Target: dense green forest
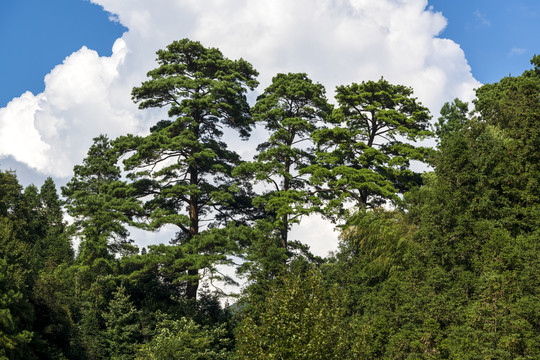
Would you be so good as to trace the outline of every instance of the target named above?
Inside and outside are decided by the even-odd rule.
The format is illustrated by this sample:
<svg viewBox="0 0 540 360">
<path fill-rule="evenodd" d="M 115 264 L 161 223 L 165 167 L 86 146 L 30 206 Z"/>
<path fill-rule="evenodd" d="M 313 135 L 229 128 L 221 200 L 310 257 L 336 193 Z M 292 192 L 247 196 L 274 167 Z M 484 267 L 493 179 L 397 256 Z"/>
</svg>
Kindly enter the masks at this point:
<svg viewBox="0 0 540 360">
<path fill-rule="evenodd" d="M 14 171 L 0 170 L 0 359 L 535 359 L 540 356 L 540 55 L 531 59 L 532 70 L 478 88 L 472 105 L 458 99 L 444 105 L 435 121 L 409 88 L 380 79 L 336 87 L 334 102 L 327 100 L 324 87 L 301 73 L 277 74 L 252 105 L 247 102 L 247 93 L 257 87 L 257 72 L 246 60 L 229 60 L 218 50 L 184 38 L 157 52 L 157 67 L 149 72 L 147 80 L 131 92 L 140 109 L 165 108 L 169 118 L 152 125 L 147 136 L 96 137 L 81 165 L 75 166 L 73 178 L 59 191 L 50 177 L 42 186 L 21 187 Z M 314 256 L 303 242 L 290 236 L 291 227 L 310 214 L 318 214 L 340 229 L 339 250 L 325 258 Z M 169 243 L 139 248 L 129 237 L 129 226 L 154 232 L 166 226 L 178 230 Z M 242 159 L 225 138 L 247 139 L 254 127 L 265 127 L 267 138 L 257 146 L 254 159 Z M 225 265 L 235 269 L 246 285 L 233 301 L 207 283 L 235 281 L 220 271 Z M 413 161 L 429 164 L 431 171 L 419 173 L 410 168 Z M 435 138 L 436 148 L 417 146 L 426 138 Z"/>
</svg>

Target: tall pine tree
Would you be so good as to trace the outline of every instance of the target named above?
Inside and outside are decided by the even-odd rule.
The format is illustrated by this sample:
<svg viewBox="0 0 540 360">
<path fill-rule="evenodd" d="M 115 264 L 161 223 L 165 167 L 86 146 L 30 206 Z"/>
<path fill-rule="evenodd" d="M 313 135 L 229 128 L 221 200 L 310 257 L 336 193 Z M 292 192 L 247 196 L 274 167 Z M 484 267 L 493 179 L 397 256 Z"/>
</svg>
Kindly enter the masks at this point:
<svg viewBox="0 0 540 360">
<path fill-rule="evenodd" d="M 218 49 L 205 47 L 198 42 L 185 39 L 171 43 L 166 50 L 157 51 L 159 66 L 148 73 L 149 79 L 140 86 L 133 89 L 132 96 L 141 109 L 167 107 L 170 119 L 161 121 L 151 128 L 151 133 L 145 137 L 128 135 L 117 140 L 115 146 L 127 156 L 124 163 L 134 186 L 139 190 L 151 229 L 158 229 L 165 225 L 175 225 L 178 229 L 178 235 L 172 240 L 175 246 L 181 247 L 184 258 L 177 261 L 182 264 L 183 271 L 178 271 L 177 278 L 185 283 L 185 296 L 196 299 L 201 269 L 212 269 L 215 263 L 225 261 L 234 244 L 227 237 L 205 236 L 203 229 L 209 222 L 215 225 L 234 219 L 234 212 L 241 210 L 235 205 L 236 197 L 243 193 L 230 175 L 233 168 L 239 164 L 241 158 L 221 141 L 224 127 L 236 130 L 242 138 L 247 138 L 252 124 L 245 92 L 257 85 L 255 78 L 257 73 L 248 62 L 241 60 L 228 60 Z"/>
<path fill-rule="evenodd" d="M 412 95 L 412 89 L 401 85 L 394 85 L 383 79 L 371 81 L 336 87 L 336 98 L 339 106 L 336 110 L 333 117 L 334 126 L 317 131 L 314 135 L 318 147 L 317 164 L 308 170 L 312 174 L 311 181 L 318 187 L 321 198 L 327 202 L 326 216 L 347 214 L 343 204 L 349 201 L 360 207 L 375 207 L 385 203 L 398 201 L 398 195 L 419 184 L 420 176 L 410 169 L 411 160 L 424 161 L 429 149 L 415 146 L 414 142 L 431 134 L 428 130 L 430 117 L 427 108 L 421 105 Z"/>
</svg>

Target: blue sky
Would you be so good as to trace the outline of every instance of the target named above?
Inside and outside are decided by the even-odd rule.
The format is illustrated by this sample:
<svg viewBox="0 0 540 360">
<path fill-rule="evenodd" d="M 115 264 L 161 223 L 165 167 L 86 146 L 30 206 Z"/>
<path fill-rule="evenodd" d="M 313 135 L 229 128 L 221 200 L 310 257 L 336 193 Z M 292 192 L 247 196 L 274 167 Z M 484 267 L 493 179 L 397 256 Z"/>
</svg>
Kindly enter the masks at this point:
<svg viewBox="0 0 540 360">
<path fill-rule="evenodd" d="M 74 165 L 81 163 L 94 137 L 105 132 L 111 138 L 128 133 L 144 134 L 153 123 L 167 115 L 159 111 L 139 111 L 130 98 L 131 89 L 145 79 L 145 73 L 155 66 L 155 51 L 175 40 L 187 37 L 221 49 L 230 58 L 246 58 L 260 73 L 261 90 L 277 72 L 307 72 L 312 79 L 325 85 L 330 99 L 336 85 L 379 79 L 382 75 L 391 82 L 411 86 L 420 100 L 436 115 L 443 103 L 458 97 L 468 102 L 474 97 L 474 89 L 484 83 L 494 82 L 509 74 L 518 75 L 530 66 L 529 60 L 540 48 L 540 2 L 536 0 L 430 0 L 342 0 L 269 0 L 263 1 L 223 0 L 46 0 L 1 0 L 0 6 L 0 169 L 15 169 L 22 184 L 36 183 L 39 187 L 48 175 L 60 186 L 69 180 Z M 332 230 L 314 224 L 303 229 L 313 229 L 311 249 L 322 255 L 336 246 L 326 240 Z M 226 139 L 246 160 L 265 134 L 256 131 L 248 144 Z"/>
<path fill-rule="evenodd" d="M 3 0 L 0 4 L 0 81 L 0 107 L 4 106 L 12 99 L 28 90 L 34 93 L 42 91 L 44 87 L 43 77 L 66 57 L 84 45 L 95 50 L 102 56 L 110 56 L 112 44 L 128 29 L 116 21 L 111 21 L 111 16 L 100 7 L 85 0 Z M 462 47 L 475 78 L 483 83 L 494 82 L 509 74 L 517 75 L 530 66 L 529 61 L 535 53 L 540 53 L 540 2 L 533 0 L 523 1 L 493 0 L 430 0 L 428 4 L 448 18 L 448 25 L 440 36 L 452 39 Z"/>
<path fill-rule="evenodd" d="M 4 106 L 13 98 L 20 95 L 28 90 L 34 93 L 41 92 L 44 87 L 43 78 L 53 67 L 62 62 L 65 57 L 78 50 L 84 45 L 97 51 L 100 55 L 110 56 L 113 42 L 127 29 L 117 22 L 110 21 L 109 16 L 100 6 L 81 0 L 1 0 L 0 5 L 0 80 L 0 107 Z"/>
<path fill-rule="evenodd" d="M 464 51 L 475 78 L 483 83 L 497 82 L 500 78 L 510 75 L 519 75 L 525 70 L 530 68 L 530 60 L 535 53 L 540 54 L 540 2 L 535 0 L 524 1 L 520 0 L 511 1 L 505 0 L 476 0 L 464 1 L 432 0 L 428 3 L 433 6 L 436 11 L 441 11 L 448 20 L 448 25 L 440 36 L 450 38 L 459 44 Z"/>
</svg>

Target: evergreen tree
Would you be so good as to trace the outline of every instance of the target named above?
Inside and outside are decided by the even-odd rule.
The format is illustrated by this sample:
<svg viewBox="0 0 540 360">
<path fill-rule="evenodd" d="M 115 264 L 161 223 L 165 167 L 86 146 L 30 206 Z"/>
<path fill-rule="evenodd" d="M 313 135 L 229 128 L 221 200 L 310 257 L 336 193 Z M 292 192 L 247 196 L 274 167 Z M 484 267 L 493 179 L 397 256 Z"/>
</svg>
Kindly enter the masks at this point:
<svg viewBox="0 0 540 360">
<path fill-rule="evenodd" d="M 23 196 L 19 213 L 25 224 L 23 237 L 28 244 L 30 245 L 32 254 L 32 269 L 37 272 L 43 268 L 47 257 L 47 245 L 44 241 L 46 229 L 46 225 L 45 220 L 42 215 L 42 208 L 38 189 L 35 185 L 31 184 L 24 189 Z"/>
<path fill-rule="evenodd" d="M 33 330 L 35 334 L 33 344 L 38 358 L 73 358 L 79 356 L 78 352 L 79 348 L 75 345 L 76 335 L 76 327 L 73 316 L 77 311 L 73 291 L 70 283 L 66 281 L 64 273 L 74 269 L 65 263 L 57 264 L 50 262 L 39 272 L 31 289 L 31 299 L 34 309 L 34 317 Z"/>
<path fill-rule="evenodd" d="M 135 350 L 140 339 L 141 335 L 141 331 L 138 312 L 131 303 L 124 287 L 120 285 L 113 295 L 113 299 L 109 302 L 108 311 L 102 315 L 106 324 L 105 337 L 108 344 L 109 358 L 116 360 L 133 359 L 135 354 Z"/>
<path fill-rule="evenodd" d="M 84 266 L 78 265 L 81 269 L 76 273 L 75 296 L 77 300 L 77 305 L 79 313 L 77 324 L 78 340 L 78 345 L 82 350 L 78 357 L 94 360 L 103 359 L 110 355 L 108 352 L 109 348 L 109 340 L 107 332 L 107 323 L 105 318 L 110 312 L 109 305 L 114 293 L 117 289 L 116 279 L 111 275 L 101 275 L 90 274 L 92 280 L 88 286 L 89 280 L 83 277 L 89 276 L 87 271 L 85 271 Z M 86 287 L 80 288 L 81 284 Z"/>
<path fill-rule="evenodd" d="M 456 98 L 452 103 L 445 103 L 440 111 L 440 116 L 437 123 L 435 125 L 435 134 L 439 142 L 448 136 L 460 131 L 464 130 L 469 118 L 469 111 L 468 104 Z"/>
<path fill-rule="evenodd" d="M 272 83 L 257 99 L 252 111 L 255 120 L 260 123 L 269 131 L 269 139 L 257 147 L 258 152 L 254 162 L 244 164 L 236 170 L 237 174 L 244 173 L 251 174 L 256 181 L 271 187 L 265 193 L 254 200 L 254 204 L 264 208 L 271 217 L 275 227 L 278 229 L 282 247 L 288 251 L 288 234 L 292 224 L 298 223 L 301 217 L 312 212 L 314 197 L 309 191 L 307 177 L 299 172 L 314 161 L 314 152 L 311 134 L 324 122 L 331 112 L 331 106 L 326 100 L 324 87 L 311 81 L 306 74 L 290 74 L 279 74 L 273 78 Z"/>
<path fill-rule="evenodd" d="M 44 237 L 43 241 L 47 260 L 53 264 L 69 263 L 72 262 L 74 255 L 72 247 L 66 231 L 63 215 L 62 206 L 53 180 L 49 177 L 45 181 L 41 188 L 39 194 L 41 206 L 41 216 L 44 220 L 45 228 Z"/>
<path fill-rule="evenodd" d="M 128 234 L 126 224 L 131 223 L 131 219 L 139 214 L 139 204 L 131 195 L 131 189 L 121 179 L 120 169 L 116 164 L 118 159 L 107 137 L 102 135 L 94 139 L 94 143 L 90 148 L 87 156 L 83 161 L 83 165 L 75 165 L 74 170 L 74 176 L 61 190 L 66 199 L 66 207 L 68 214 L 75 218 L 74 225 L 76 235 L 80 237 L 81 242 L 78 257 L 79 262 L 90 266 L 97 260 L 112 259 L 118 248 L 125 244 Z"/>
<path fill-rule="evenodd" d="M 343 204 L 350 200 L 359 207 L 367 206 L 374 207 L 388 202 L 397 203 L 398 195 L 419 184 L 420 176 L 410 170 L 410 160 L 424 161 L 429 149 L 415 146 L 414 142 L 431 134 L 428 130 L 430 116 L 427 109 L 412 97 L 412 89 L 401 85 L 393 85 L 382 79 L 376 82 L 371 81 L 336 87 L 336 98 L 339 105 L 333 116 L 335 127 L 318 130 L 314 135 L 317 145 L 317 164 L 309 169 L 312 183 L 319 187 L 319 193 L 328 205 L 325 215 L 332 217 L 332 214 L 342 217 L 346 212 Z"/>
<path fill-rule="evenodd" d="M 151 228 L 156 229 L 168 224 L 176 226 L 180 230 L 172 243 L 182 248 L 184 268 L 176 276 L 186 283 L 185 297 L 196 298 L 201 269 L 210 269 L 218 262 L 227 260 L 226 255 L 234 245 L 228 237 L 205 236 L 203 223 L 215 218 L 214 225 L 233 220 L 234 213 L 243 210 L 236 206 L 236 197 L 243 194 L 230 175 L 233 168 L 240 163 L 239 156 L 220 141 L 223 126 L 238 131 L 242 138 L 247 138 L 252 123 L 245 95 L 246 89 L 252 89 L 257 83 L 254 78 L 258 73 L 244 60 L 229 60 L 217 49 L 204 47 L 199 43 L 185 39 L 171 43 L 166 50 L 157 51 L 159 66 L 148 73 L 149 79 L 140 86 L 133 89 L 132 96 L 141 109 L 157 107 L 168 107 L 169 120 L 163 120 L 151 128 L 151 133 L 144 137 L 130 135 L 118 139 L 114 145 L 128 157 L 123 161 L 135 186 L 139 191 L 140 197 L 145 199 L 144 208 L 148 215 Z"/>
<path fill-rule="evenodd" d="M 405 269 L 386 280 L 374 294 L 374 305 L 381 310 L 382 304 L 393 302 L 396 296 L 390 285 L 399 287 L 399 303 L 382 315 L 388 325 L 380 327 L 378 331 L 386 330 L 385 341 L 378 349 L 379 353 L 391 357 L 417 357 L 427 353 L 443 358 L 525 359 L 539 357 L 537 346 L 539 332 L 534 313 L 538 311 L 538 303 L 532 299 L 538 298 L 539 259 L 538 252 L 539 211 L 538 182 L 538 120 L 540 114 L 537 95 L 540 88 L 540 78 L 531 70 L 518 77 L 506 78 L 478 89 L 475 107 L 478 116 L 465 121 L 463 112 L 456 117 L 463 126 L 443 132 L 438 152 L 434 159 L 435 171 L 424 176 L 425 185 L 418 193 L 409 195 L 414 201 L 409 214 L 418 230 L 414 240 L 417 245 L 410 248 Z M 372 316 L 377 313 L 371 307 L 367 312 Z"/>
<path fill-rule="evenodd" d="M 0 171 L 0 359 L 35 359 L 30 343 L 34 337 L 32 330 L 33 316 L 33 308 L 30 303 L 28 287 L 32 285 L 33 276 L 31 262 L 31 256 L 32 242 L 25 239 L 27 218 L 24 212 L 24 199 L 21 188 L 14 172 L 8 171 Z"/>
<path fill-rule="evenodd" d="M 0 359 L 5 360 L 32 358 L 29 344 L 33 338 L 31 323 L 33 319 L 32 308 L 28 299 L 27 286 L 30 282 L 30 269 L 29 249 L 28 245 L 14 237 L 13 226 L 9 220 L 0 216 Z"/>
</svg>

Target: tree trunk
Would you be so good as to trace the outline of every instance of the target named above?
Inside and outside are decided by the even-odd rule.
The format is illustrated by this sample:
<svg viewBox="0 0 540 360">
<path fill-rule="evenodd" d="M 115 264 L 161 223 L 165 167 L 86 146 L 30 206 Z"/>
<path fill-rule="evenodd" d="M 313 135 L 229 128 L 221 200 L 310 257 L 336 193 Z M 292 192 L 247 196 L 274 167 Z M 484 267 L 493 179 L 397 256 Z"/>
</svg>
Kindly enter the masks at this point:
<svg viewBox="0 0 540 360">
<path fill-rule="evenodd" d="M 287 250 L 288 244 L 288 219 L 287 215 L 284 215 L 282 219 L 281 238 L 282 247 Z"/>
<path fill-rule="evenodd" d="M 283 248 L 286 250 L 288 249 L 288 217 L 286 213 L 282 218 L 281 239 Z M 283 190 L 284 192 L 288 191 L 290 187 L 289 180 L 287 176 L 284 176 L 283 181 Z M 289 173 L 290 172 L 291 162 L 289 157 L 286 157 L 284 165 L 285 169 L 285 173 Z"/>
<path fill-rule="evenodd" d="M 199 232 L 199 218 L 198 199 L 198 195 L 190 195 L 189 212 L 190 221 L 189 238 L 190 242 Z M 194 277 L 198 277 L 194 280 L 189 280 L 187 285 L 186 292 L 186 297 L 189 299 L 196 299 L 199 285 L 198 273 L 198 269 L 188 269 L 188 274 L 189 278 Z M 198 170 L 195 166 L 191 166 L 189 171 L 190 173 L 190 185 L 198 185 Z"/>
<path fill-rule="evenodd" d="M 188 299 L 192 299 L 196 300 L 199 284 L 199 279 L 197 278 L 196 280 L 188 282 L 186 290 L 186 298 Z M 194 276 L 198 276 L 198 270 L 196 269 L 189 269 L 188 272 L 188 276 L 190 277 Z"/>
</svg>

